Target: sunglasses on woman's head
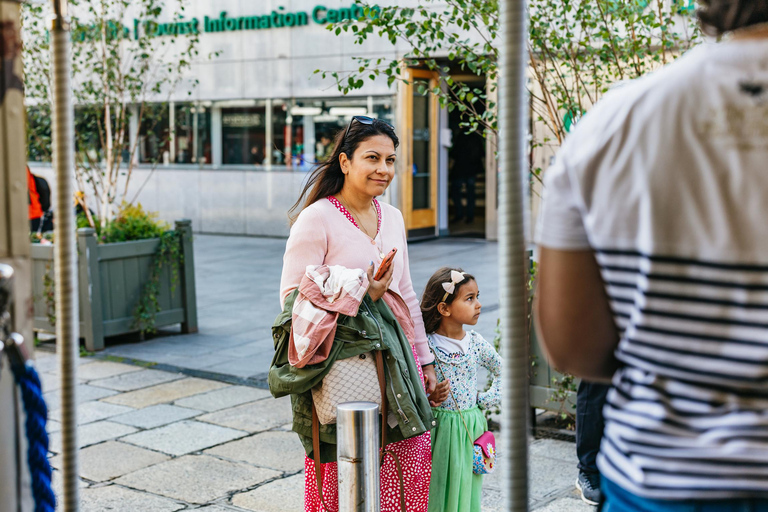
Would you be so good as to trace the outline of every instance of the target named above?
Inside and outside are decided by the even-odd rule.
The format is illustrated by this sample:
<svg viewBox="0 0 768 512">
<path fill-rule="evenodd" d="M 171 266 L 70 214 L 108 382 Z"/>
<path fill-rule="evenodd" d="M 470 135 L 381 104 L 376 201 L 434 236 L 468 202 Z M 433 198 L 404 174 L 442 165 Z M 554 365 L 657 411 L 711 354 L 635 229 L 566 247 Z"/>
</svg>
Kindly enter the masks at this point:
<svg viewBox="0 0 768 512">
<path fill-rule="evenodd" d="M 370 125 L 374 123 L 374 118 L 360 115 L 357 115 L 352 117 L 347 127 L 342 141 L 345 140 L 349 132 L 353 122 L 356 121 L 360 122 L 361 124 Z"/>
</svg>

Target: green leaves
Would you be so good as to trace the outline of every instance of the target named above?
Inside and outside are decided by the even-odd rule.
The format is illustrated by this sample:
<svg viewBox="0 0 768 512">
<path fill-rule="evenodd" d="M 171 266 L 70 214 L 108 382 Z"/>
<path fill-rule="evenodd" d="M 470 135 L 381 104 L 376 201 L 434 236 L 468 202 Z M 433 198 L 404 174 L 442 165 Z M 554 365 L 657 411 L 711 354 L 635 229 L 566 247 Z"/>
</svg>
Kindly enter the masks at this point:
<svg viewBox="0 0 768 512">
<path fill-rule="evenodd" d="M 155 37 L 153 33 L 166 19 L 183 20 L 186 0 L 182 0 L 168 7 L 160 0 L 70 0 L 70 11 L 73 34 L 71 61 L 74 76 L 73 91 L 76 107 L 76 176 L 79 188 L 98 203 L 98 214 L 104 227 L 114 214 L 114 206 L 124 200 L 134 165 L 138 138 L 130 134 L 132 116 L 144 130 L 151 133 L 157 123 L 152 114 L 154 104 L 166 105 L 171 93 L 180 86 L 182 78 L 193 62 L 198 61 L 198 34 L 191 31 L 183 35 L 177 30 L 166 37 Z M 47 4 L 24 3 L 22 7 L 24 51 L 25 84 L 27 100 L 30 105 L 27 127 L 27 136 L 31 158 L 50 161 L 50 41 L 45 22 L 51 11 Z M 129 7 L 134 18 L 143 20 L 137 29 L 123 25 Z M 169 133 L 158 130 L 157 144 L 162 147 L 168 141 Z"/>
</svg>

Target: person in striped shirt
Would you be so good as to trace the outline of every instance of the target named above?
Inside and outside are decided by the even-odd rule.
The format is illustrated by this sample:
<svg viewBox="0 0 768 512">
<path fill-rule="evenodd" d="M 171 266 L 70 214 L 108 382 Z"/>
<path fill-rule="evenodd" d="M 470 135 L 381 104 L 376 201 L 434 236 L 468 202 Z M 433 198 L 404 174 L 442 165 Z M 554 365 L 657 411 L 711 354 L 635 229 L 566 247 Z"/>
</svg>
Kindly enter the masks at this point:
<svg viewBox="0 0 768 512">
<path fill-rule="evenodd" d="M 768 511 L 768 190 L 768 0 L 702 0 L 699 15 L 704 31 L 723 40 L 702 44 L 663 69 L 608 92 L 576 126 L 545 175 L 544 197 L 537 230 L 539 272 L 535 308 L 539 338 L 555 367 L 592 381 L 612 381 L 604 413 L 606 426 L 598 460 L 605 500 L 603 512 Z"/>
</svg>

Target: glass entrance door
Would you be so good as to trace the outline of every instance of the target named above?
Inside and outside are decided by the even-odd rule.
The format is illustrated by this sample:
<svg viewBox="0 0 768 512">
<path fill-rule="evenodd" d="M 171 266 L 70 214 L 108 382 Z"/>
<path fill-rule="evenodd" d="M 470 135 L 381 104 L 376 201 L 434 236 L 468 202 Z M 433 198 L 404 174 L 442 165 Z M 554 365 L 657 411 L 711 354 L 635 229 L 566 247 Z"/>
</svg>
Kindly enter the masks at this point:
<svg viewBox="0 0 768 512">
<path fill-rule="evenodd" d="M 437 87 L 436 73 L 430 71 L 415 69 L 407 69 L 408 83 L 405 87 L 403 98 L 405 105 L 405 135 L 403 143 L 403 155 L 405 159 L 405 168 L 402 192 L 402 201 L 404 217 L 409 237 L 432 236 L 436 234 L 437 220 L 437 165 L 438 139 L 437 135 L 438 117 L 438 106 L 437 99 L 433 94 L 423 95 L 420 91 L 426 89 L 431 90 Z"/>
</svg>

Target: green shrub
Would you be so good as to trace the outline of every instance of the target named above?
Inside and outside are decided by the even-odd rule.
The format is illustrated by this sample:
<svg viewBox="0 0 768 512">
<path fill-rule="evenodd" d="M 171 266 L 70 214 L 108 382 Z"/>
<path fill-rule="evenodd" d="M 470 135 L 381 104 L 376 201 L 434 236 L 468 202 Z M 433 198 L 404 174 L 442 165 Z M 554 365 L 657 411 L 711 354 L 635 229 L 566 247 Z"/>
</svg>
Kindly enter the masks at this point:
<svg viewBox="0 0 768 512">
<path fill-rule="evenodd" d="M 152 238 L 160 238 L 170 227 L 168 224 L 157 219 L 157 214 L 144 211 L 141 204 L 133 205 L 124 203 L 121 207 L 116 218 L 98 233 L 99 243 L 109 243 L 140 240 Z"/>
</svg>

